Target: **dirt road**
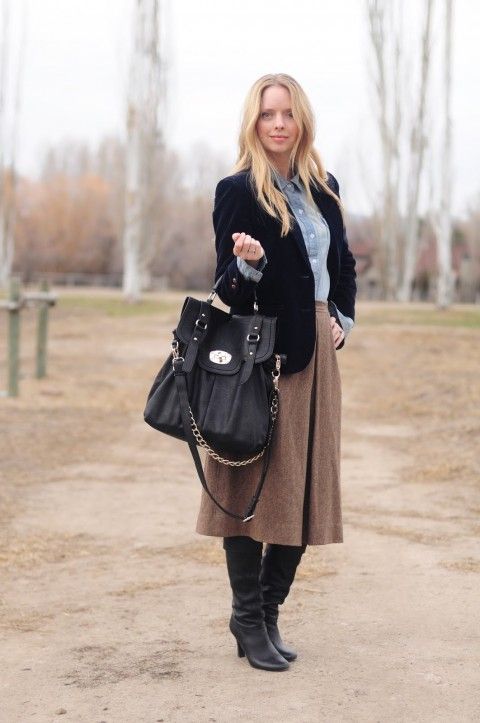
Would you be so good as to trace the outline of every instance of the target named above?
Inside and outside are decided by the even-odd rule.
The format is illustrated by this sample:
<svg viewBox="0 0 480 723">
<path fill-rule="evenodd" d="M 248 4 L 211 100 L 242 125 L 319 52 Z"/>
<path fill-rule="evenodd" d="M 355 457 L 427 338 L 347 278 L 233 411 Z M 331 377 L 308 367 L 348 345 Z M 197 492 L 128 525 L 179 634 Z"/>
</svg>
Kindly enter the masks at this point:
<svg viewBox="0 0 480 723">
<path fill-rule="evenodd" d="M 453 314 L 437 325 L 428 314 L 420 325 L 393 307 L 359 304 L 357 326 L 339 356 L 343 388 L 342 484 L 345 543 L 308 549 L 281 618 L 284 637 L 299 650 L 299 658 L 286 673 L 274 674 L 255 670 L 236 657 L 233 638 L 227 629 L 230 596 L 220 541 L 193 533 L 201 490 L 186 445 L 156 432 L 142 422 L 143 403 L 151 381 L 166 354 L 181 295 L 165 298 L 160 314 L 156 304 L 125 314 L 120 303 L 106 295 L 94 302 L 74 296 L 64 299 L 52 317 L 49 379 L 31 380 L 33 320 L 24 327 L 22 395 L 18 400 L 0 399 L 2 470 L 1 486 L 0 721 L 10 723 L 64 721 L 96 723 L 284 721 L 341 723 L 475 721 L 480 719 L 480 645 L 478 601 L 480 597 L 480 492 L 478 459 L 480 343 L 478 312 Z"/>
</svg>

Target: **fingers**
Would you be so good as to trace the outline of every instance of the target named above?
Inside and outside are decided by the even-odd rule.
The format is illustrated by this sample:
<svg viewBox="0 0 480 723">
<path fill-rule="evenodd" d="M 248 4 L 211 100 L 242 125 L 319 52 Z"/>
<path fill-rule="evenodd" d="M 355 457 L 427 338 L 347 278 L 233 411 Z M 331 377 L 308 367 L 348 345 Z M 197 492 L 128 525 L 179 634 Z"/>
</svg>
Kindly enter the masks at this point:
<svg viewBox="0 0 480 723">
<path fill-rule="evenodd" d="M 234 241 L 234 246 L 233 251 L 234 255 L 239 256 L 246 260 L 258 260 L 263 256 L 264 252 L 263 248 L 259 241 L 244 232 L 240 233 L 233 233 L 232 238 Z"/>
<path fill-rule="evenodd" d="M 343 330 L 337 322 L 335 318 L 331 316 L 330 321 L 335 348 L 337 348 L 345 336 L 345 332 Z"/>
<path fill-rule="evenodd" d="M 335 348 L 337 348 L 344 338 L 345 336 L 345 334 L 343 330 L 342 329 L 338 339 L 335 342 Z"/>
</svg>

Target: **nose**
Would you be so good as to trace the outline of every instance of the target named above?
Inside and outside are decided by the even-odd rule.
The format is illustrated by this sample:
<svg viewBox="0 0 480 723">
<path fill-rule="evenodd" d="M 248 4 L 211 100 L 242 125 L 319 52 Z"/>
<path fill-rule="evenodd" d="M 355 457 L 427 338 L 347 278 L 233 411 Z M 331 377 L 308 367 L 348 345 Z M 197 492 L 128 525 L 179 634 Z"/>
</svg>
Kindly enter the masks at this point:
<svg viewBox="0 0 480 723">
<path fill-rule="evenodd" d="M 283 128 L 284 126 L 283 116 L 282 113 L 278 113 L 275 118 L 275 128 Z"/>
</svg>

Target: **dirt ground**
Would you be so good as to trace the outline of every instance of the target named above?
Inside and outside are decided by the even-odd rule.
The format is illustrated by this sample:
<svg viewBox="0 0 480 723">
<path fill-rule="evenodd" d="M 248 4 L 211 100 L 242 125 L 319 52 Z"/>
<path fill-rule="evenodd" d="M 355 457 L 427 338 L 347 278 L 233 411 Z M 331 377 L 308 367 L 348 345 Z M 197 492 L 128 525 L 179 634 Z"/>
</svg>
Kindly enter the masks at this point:
<svg viewBox="0 0 480 723">
<path fill-rule="evenodd" d="M 201 488 L 186 445 L 150 429 L 143 421 L 144 401 L 153 378 L 168 353 L 171 335 L 184 294 L 158 295 L 139 307 L 126 308 L 116 294 L 97 291 L 93 297 L 63 290 L 51 317 L 48 379 L 33 379 L 34 315 L 25 311 L 22 338 L 21 397 L 0 400 L 1 455 L 0 506 L 0 719 L 2 723 L 66 721 L 92 723 L 291 721 L 310 723 L 480 721 L 480 455 L 480 310 L 463 306 L 440 314 L 427 305 L 402 308 L 395 305 L 358 303 L 356 326 L 338 356 L 343 389 L 342 486 L 345 543 L 308 548 L 280 621 L 284 637 L 299 650 L 299 657 L 284 674 L 257 671 L 236 657 L 233 638 L 227 628 L 231 602 L 220 539 L 197 536 L 194 529 Z M 5 313 L 0 323 L 0 359 L 4 359 Z"/>
</svg>

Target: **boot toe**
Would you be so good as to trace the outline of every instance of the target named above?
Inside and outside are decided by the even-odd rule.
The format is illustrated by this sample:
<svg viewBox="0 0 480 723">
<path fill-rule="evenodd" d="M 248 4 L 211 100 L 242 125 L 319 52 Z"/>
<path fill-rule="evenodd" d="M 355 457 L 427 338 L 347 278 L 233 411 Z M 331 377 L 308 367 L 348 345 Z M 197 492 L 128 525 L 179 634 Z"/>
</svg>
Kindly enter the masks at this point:
<svg viewBox="0 0 480 723">
<path fill-rule="evenodd" d="M 247 657 L 249 664 L 253 667 L 270 671 L 276 671 L 287 670 L 289 667 L 289 663 L 274 646 L 270 639 L 266 628 L 264 624 L 253 627 L 243 625 L 232 615 L 230 622 L 230 630 L 234 636 L 237 642 L 238 657 Z"/>
<path fill-rule="evenodd" d="M 297 652 L 292 648 L 284 643 L 281 637 L 277 626 L 269 627 L 267 624 L 267 631 L 270 639 L 272 643 L 276 649 L 286 660 L 290 662 L 296 660 L 298 656 Z"/>
</svg>

